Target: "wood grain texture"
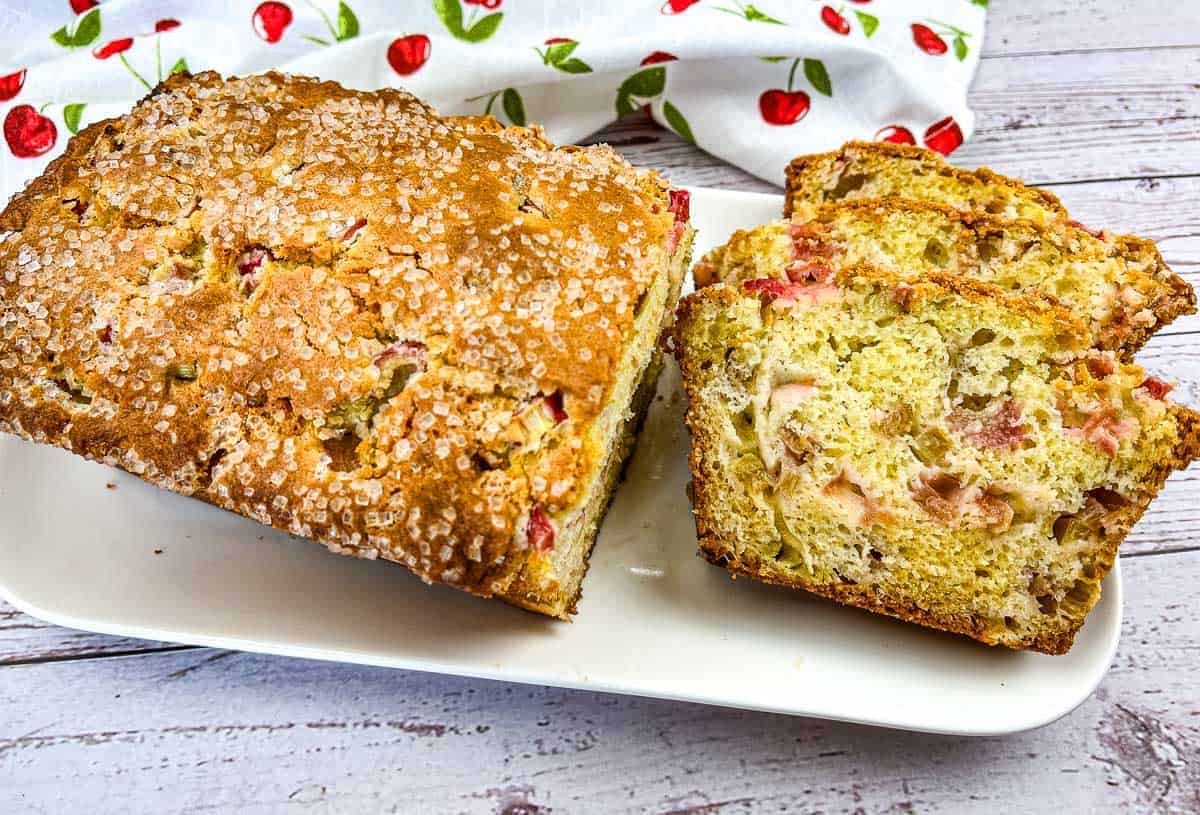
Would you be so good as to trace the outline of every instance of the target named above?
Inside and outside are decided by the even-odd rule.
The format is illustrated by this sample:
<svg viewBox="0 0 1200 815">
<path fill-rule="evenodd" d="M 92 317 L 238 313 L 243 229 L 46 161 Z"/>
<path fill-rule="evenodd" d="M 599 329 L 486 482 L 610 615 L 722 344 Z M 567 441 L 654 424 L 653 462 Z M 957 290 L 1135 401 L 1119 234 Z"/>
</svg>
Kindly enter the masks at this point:
<svg viewBox="0 0 1200 815">
<path fill-rule="evenodd" d="M 1060 721 L 1032 733 L 976 740 L 921 735 L 690 705 L 189 648 L 56 629 L 0 604 L 0 812 L 275 811 L 534 814 L 816 812 L 878 813 L 1095 812 L 1195 813 L 1200 807 L 1200 607 L 1193 601 L 1200 572 L 1199 467 L 1174 478 L 1123 547 L 1126 600 L 1123 639 L 1113 668 L 1093 698 Z M 1200 3 L 1148 0 L 1133 8 L 1117 0 L 1083 0 L 1060 4 L 993 2 L 983 60 L 971 100 L 979 114 L 978 135 L 954 159 L 967 167 L 982 163 L 1050 185 L 1082 222 L 1154 237 L 1177 272 L 1200 284 Z M 677 183 L 769 192 L 778 191 L 635 117 L 599 133 L 638 164 L 661 168 Z M 1179 398 L 1200 407 L 1200 318 L 1179 321 L 1149 343 L 1139 362 L 1184 383 Z"/>
<path fill-rule="evenodd" d="M 292 807 L 308 812 L 495 813 L 685 813 L 808 812 L 1089 812 L 1124 807 L 1131 811 L 1194 812 L 1200 804 L 1200 709 L 1193 678 L 1200 670 L 1200 607 L 1187 601 L 1200 552 L 1135 559 L 1127 565 L 1127 634 L 1112 670 L 1097 693 L 1070 716 L 1038 731 L 1002 738 L 972 739 L 916 735 L 841 724 L 665 702 L 206 650 L 5 669 L 0 691 L 6 722 L 0 738 L 0 777 L 23 782 L 0 787 L 0 811 L 118 811 L 134 800 L 138 811 L 170 812 L 212 809 L 264 814 Z"/>
<path fill-rule="evenodd" d="M 1200 5 L 1186 0 L 1143 0 L 1135 4 L 1111 0 L 1077 0 L 1059 4 L 1024 2 L 1017 0 L 994 0 L 990 5 L 985 36 L 984 58 L 1011 55 L 1031 55 L 1044 53 L 1114 51 L 1137 49 L 1160 49 L 1200 44 Z"/>
<path fill-rule="evenodd" d="M 93 657 L 167 650 L 177 650 L 187 647 L 166 643 L 160 643 L 130 638 L 113 637 L 58 627 L 27 615 L 0 601 L 0 666 L 82 659 Z"/>
<path fill-rule="evenodd" d="M 1184 48 L 1110 52 L 1100 59 L 1093 53 L 1046 54 L 982 60 L 969 100 L 978 115 L 975 135 L 954 155 L 955 162 L 967 166 L 983 164 L 1038 184 L 1071 181 L 1186 174 L 1194 174 L 1200 166 L 1200 86 L 1194 81 L 1200 66 L 1200 46 Z"/>
</svg>

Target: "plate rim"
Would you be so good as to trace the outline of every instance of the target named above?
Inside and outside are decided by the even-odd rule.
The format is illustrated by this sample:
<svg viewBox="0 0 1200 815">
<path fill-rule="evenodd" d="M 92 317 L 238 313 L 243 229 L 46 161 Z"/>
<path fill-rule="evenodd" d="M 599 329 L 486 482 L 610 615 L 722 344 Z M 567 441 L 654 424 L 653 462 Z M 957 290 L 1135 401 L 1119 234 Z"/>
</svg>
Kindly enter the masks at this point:
<svg viewBox="0 0 1200 815">
<path fill-rule="evenodd" d="M 81 618 L 45 609 L 19 595 L 0 579 L 0 598 L 27 615 L 60 627 L 106 635 L 317 661 L 420 672 L 434 674 L 629 696 L 791 716 L 795 716 L 914 732 L 956 736 L 984 737 L 1022 733 L 1048 725 L 1071 713 L 1090 697 L 1108 673 L 1118 648 L 1124 610 L 1120 558 L 1105 579 L 1104 591 L 1115 604 L 1116 616 L 1114 627 L 1118 634 L 1108 639 L 1102 666 L 1081 692 L 1059 711 L 1021 721 L 1012 726 L 957 728 L 933 727 L 901 716 L 888 720 L 864 718 L 805 709 L 737 703 L 696 693 L 668 693 L 615 682 L 580 681 L 529 672 L 506 672 L 462 668 L 426 660 L 379 657 L 373 658 L 361 652 L 312 647 L 230 636 L 187 633 L 183 634 L 165 629 Z"/>
</svg>

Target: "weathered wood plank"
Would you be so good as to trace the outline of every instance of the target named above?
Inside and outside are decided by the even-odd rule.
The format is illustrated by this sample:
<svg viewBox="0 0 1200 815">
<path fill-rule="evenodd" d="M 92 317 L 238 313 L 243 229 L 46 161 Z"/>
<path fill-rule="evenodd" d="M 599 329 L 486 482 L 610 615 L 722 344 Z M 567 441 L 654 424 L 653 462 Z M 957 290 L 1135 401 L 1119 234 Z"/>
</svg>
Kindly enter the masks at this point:
<svg viewBox="0 0 1200 815">
<path fill-rule="evenodd" d="M 1200 4 L 1175 0 L 1145 0 L 1134 5 L 1112 0 L 1082 0 L 1061 4 L 1010 2 L 994 2 L 990 5 L 985 37 L 984 58 L 1020 54 L 1033 54 L 1045 52 L 1087 52 L 1105 49 L 1136 49 L 1190 46 L 1200 43 Z"/>
<path fill-rule="evenodd" d="M 189 811 L 202 808 L 265 812 L 302 804 L 312 811 L 495 812 L 767 812 L 788 804 L 809 811 L 907 812 L 1080 811 L 1195 811 L 1200 803 L 1200 704 L 1192 679 L 1200 669 L 1200 607 L 1186 601 L 1200 565 L 1200 552 L 1128 560 L 1125 637 L 1114 668 L 1096 695 L 1068 717 L 1037 732 L 978 740 L 888 732 L 864 727 L 647 700 L 281 659 L 211 650 L 4 669 L 0 692 L 0 778 L 0 811 L 22 811 L 32 802 L 47 812 L 120 810 L 134 800 L 141 811 Z"/>
<path fill-rule="evenodd" d="M 978 115 L 975 136 L 955 154 L 955 161 L 966 166 L 989 162 L 999 170 L 1038 183 L 1186 174 L 1196 173 L 1200 163 L 1200 87 L 1192 80 L 1200 67 L 1200 47 L 1143 51 L 1111 52 L 1103 55 L 1070 53 L 997 58 L 982 61 L 970 93 L 970 103 Z"/>
<path fill-rule="evenodd" d="M 129 638 L 113 637 L 58 627 L 22 613 L 0 600 L 0 667 L 29 662 L 68 660 L 110 655 L 180 648 L 176 645 Z"/>
</svg>

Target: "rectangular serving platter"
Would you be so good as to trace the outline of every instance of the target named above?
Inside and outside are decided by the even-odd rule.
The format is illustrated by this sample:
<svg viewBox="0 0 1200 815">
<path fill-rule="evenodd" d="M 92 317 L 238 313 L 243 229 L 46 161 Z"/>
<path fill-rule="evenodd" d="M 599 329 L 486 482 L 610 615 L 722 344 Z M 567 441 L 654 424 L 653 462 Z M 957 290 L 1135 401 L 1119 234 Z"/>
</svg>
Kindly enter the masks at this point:
<svg viewBox="0 0 1200 815">
<path fill-rule="evenodd" d="M 574 622 L 558 622 L 439 586 L 426 586 L 397 565 L 349 559 L 211 506 L 157 489 L 128 474 L 59 451 L 0 436 L 0 596 L 27 614 L 67 627 L 118 635 L 275 654 L 644 696 L 842 720 L 923 731 L 983 735 L 1026 730 L 1055 720 L 1082 702 L 1099 683 L 1114 656 L 1120 628 L 1121 588 L 1118 567 L 1105 580 L 1102 597 L 1068 655 L 1056 657 L 991 648 L 744 579 L 735 581 L 696 556 L 695 530 L 685 489 L 689 477 L 683 399 L 676 367 L 669 362 L 629 467 L 602 527 Z M 782 197 L 699 188 L 691 190 L 698 256 L 734 231 L 780 217 Z"/>
</svg>

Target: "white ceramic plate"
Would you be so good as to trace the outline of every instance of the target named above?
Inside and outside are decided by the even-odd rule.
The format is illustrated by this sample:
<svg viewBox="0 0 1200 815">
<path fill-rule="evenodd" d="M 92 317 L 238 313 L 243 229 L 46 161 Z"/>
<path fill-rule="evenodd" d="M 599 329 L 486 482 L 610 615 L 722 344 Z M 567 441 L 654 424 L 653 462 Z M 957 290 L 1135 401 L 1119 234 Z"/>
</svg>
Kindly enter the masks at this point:
<svg viewBox="0 0 1200 815">
<path fill-rule="evenodd" d="M 693 521 L 685 494 L 687 437 L 677 370 L 669 363 L 631 465 L 603 525 L 574 623 L 561 623 L 439 586 L 426 587 L 399 566 L 344 558 L 205 504 L 158 490 L 125 473 L 5 436 L 0 443 L 0 596 L 31 615 L 68 627 L 150 639 L 683 700 L 948 733 L 994 734 L 1031 728 L 1052 721 L 1080 704 L 1100 681 L 1114 654 L 1120 627 L 1121 589 L 1118 569 L 1105 580 L 1103 596 L 1068 656 L 1054 657 L 994 649 L 743 579 L 735 582 L 697 557 Z M 781 197 L 695 189 L 691 205 L 701 252 L 727 238 L 731 231 L 779 217 Z"/>
</svg>

